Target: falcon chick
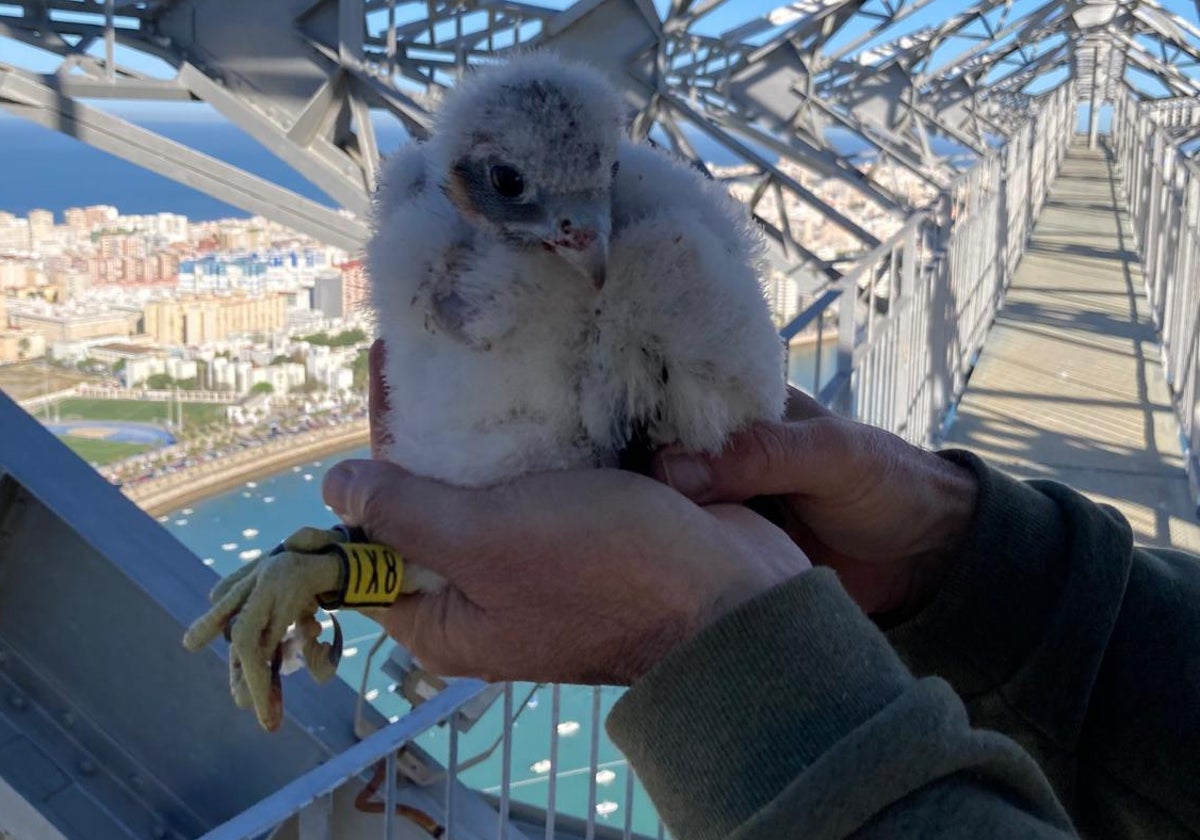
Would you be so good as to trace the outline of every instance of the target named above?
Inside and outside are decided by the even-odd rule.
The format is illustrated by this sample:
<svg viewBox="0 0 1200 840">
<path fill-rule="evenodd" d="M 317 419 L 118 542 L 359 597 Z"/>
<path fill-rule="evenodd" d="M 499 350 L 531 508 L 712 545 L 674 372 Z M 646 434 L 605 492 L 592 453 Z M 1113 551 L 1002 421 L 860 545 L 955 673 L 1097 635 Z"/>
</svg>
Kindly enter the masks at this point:
<svg viewBox="0 0 1200 840">
<path fill-rule="evenodd" d="M 529 53 L 473 74 L 445 97 L 430 141 L 402 149 L 386 162 L 375 197 L 374 232 L 366 251 L 379 330 L 385 342 L 391 444 L 384 456 L 415 473 L 465 486 L 487 486 L 532 471 L 621 464 L 627 454 L 673 444 L 689 450 L 717 451 L 732 433 L 756 420 L 779 420 L 786 395 L 781 346 L 758 280 L 763 244 L 744 207 L 699 172 L 625 136 L 623 101 L 598 72 L 549 53 Z M 314 676 L 330 677 L 341 649 L 315 641 L 315 608 L 389 603 L 402 592 L 437 589 L 443 581 L 415 564 L 401 562 L 387 549 L 307 528 L 214 590 L 214 606 L 185 635 L 185 645 L 195 651 L 225 630 L 231 641 L 231 689 L 240 706 L 253 704 L 264 728 L 275 729 L 282 719 L 281 644 L 289 624 Z M 381 593 L 372 589 L 375 580 L 390 581 Z"/>
<path fill-rule="evenodd" d="M 392 395 L 388 458 L 419 474 L 463 485 L 487 485 L 536 470 L 613 464 L 633 444 L 716 451 L 731 433 L 755 420 L 780 418 L 785 396 L 781 345 L 757 279 L 762 243 L 743 206 L 695 170 L 625 137 L 622 99 L 597 71 L 544 52 L 521 55 L 500 66 L 479 70 L 446 96 L 431 139 L 394 155 L 384 169 L 376 196 L 375 233 L 366 250 L 379 328 L 386 345 L 385 379 Z"/>
</svg>

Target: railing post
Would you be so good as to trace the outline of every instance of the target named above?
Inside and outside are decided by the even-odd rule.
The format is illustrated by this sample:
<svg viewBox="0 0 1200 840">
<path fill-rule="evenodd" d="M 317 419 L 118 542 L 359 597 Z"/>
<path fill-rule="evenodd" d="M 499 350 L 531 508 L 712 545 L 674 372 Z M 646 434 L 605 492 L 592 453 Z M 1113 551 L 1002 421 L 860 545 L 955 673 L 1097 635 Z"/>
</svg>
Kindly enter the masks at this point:
<svg viewBox="0 0 1200 840">
<path fill-rule="evenodd" d="M 298 840 L 332 840 L 332 820 L 333 816 L 332 801 L 333 794 L 329 793 L 318 797 L 312 802 L 301 810 L 298 815 Z"/>
<path fill-rule="evenodd" d="M 904 242 L 900 281 L 891 301 L 897 312 L 908 311 L 914 316 L 917 302 L 921 300 L 917 287 L 921 277 L 921 272 L 918 260 L 924 256 L 923 251 L 919 246 L 921 231 L 916 225 L 910 227 Z M 912 339 L 911 332 L 915 317 L 907 317 L 904 326 L 909 335 L 898 332 L 894 339 L 900 347 L 896 368 L 893 374 L 893 380 L 900 385 L 908 385 L 912 380 L 911 370 L 912 360 L 909 353 L 904 352 L 905 345 L 911 346 Z M 893 421 L 893 429 L 908 428 L 911 424 L 909 400 L 911 395 L 906 387 L 893 387 L 889 408 Z"/>
<path fill-rule="evenodd" d="M 996 264 L 996 279 L 994 297 L 994 306 L 997 307 L 1008 285 L 1008 263 L 1010 228 L 1009 221 L 1010 160 L 1007 148 L 999 159 L 1000 170 L 997 207 L 997 226 L 995 256 Z"/>
<path fill-rule="evenodd" d="M 844 416 L 855 417 L 857 408 L 853 392 L 857 385 L 854 376 L 853 356 L 857 329 L 856 316 L 857 287 L 852 281 L 844 290 L 839 301 L 838 323 L 839 327 L 835 378 L 842 383 L 831 406 L 834 411 Z"/>
</svg>

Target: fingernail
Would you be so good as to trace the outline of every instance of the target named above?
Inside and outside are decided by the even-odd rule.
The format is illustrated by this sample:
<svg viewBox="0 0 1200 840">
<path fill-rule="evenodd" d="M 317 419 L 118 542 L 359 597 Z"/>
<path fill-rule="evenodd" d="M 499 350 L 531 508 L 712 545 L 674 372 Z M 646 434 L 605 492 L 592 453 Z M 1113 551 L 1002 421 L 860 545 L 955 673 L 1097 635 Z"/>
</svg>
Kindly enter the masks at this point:
<svg viewBox="0 0 1200 840">
<path fill-rule="evenodd" d="M 325 503 L 329 505 L 339 517 L 345 513 L 348 491 L 354 477 L 354 467 L 347 463 L 339 463 L 331 468 L 326 474 L 322 484 L 322 493 Z"/>
<path fill-rule="evenodd" d="M 662 467 L 667 483 L 685 496 L 698 497 L 710 489 L 712 482 L 711 467 L 703 460 L 688 455 L 668 455 L 662 458 Z"/>
</svg>

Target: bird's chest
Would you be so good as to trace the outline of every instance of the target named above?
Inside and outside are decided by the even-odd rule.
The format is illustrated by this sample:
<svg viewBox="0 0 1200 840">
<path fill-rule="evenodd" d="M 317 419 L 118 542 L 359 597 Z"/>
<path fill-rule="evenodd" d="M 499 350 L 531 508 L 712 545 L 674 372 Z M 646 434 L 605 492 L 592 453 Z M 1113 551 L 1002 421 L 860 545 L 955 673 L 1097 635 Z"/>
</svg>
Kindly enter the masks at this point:
<svg viewBox="0 0 1200 840">
<path fill-rule="evenodd" d="M 468 270 L 443 281 L 421 306 L 413 307 L 412 316 L 383 330 L 388 349 L 385 375 L 393 408 L 389 424 L 396 442 L 390 457 L 413 470 L 463 484 L 482 484 L 533 469 L 569 466 L 581 462 L 581 424 L 578 394 L 590 310 L 586 296 L 568 293 L 562 285 L 542 285 L 546 268 L 535 263 L 508 283 L 485 282 Z M 512 267 L 495 260 L 488 267 L 488 276 L 493 279 Z"/>
</svg>

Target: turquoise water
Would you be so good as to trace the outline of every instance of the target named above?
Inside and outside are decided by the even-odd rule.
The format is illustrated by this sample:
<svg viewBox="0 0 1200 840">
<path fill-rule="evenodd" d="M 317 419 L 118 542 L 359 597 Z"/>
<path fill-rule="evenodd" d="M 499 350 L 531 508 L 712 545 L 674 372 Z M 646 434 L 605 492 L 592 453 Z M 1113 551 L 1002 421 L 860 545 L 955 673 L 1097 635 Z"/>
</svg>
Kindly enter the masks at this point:
<svg viewBox="0 0 1200 840">
<path fill-rule="evenodd" d="M 266 553 L 284 537 L 304 525 L 326 526 L 336 521 L 319 496 L 321 481 L 328 468 L 343 458 L 368 457 L 364 448 L 282 471 L 164 517 L 164 525 L 219 575 L 226 575 L 261 552 Z M 522 711 L 514 726 L 511 771 L 513 799 L 545 808 L 548 800 L 548 774 L 535 771 L 532 766 L 550 756 L 552 689 L 518 683 L 513 694 L 517 707 L 532 693 L 532 702 Z M 583 817 L 588 808 L 589 768 L 595 688 L 578 686 L 562 686 L 559 721 L 579 723 L 577 730 L 560 736 L 556 799 L 559 812 Z M 658 829 L 652 806 L 640 785 L 635 786 L 632 802 L 626 800 L 627 764 L 600 728 L 599 766 L 613 772 L 612 780 L 598 786 L 597 803 L 615 803 L 618 809 L 600 821 L 622 826 L 632 805 L 634 830 L 653 836 Z M 338 615 L 345 635 L 345 653 L 338 674 L 357 691 L 365 667 L 368 650 L 378 636 L 377 625 L 349 610 Z M 484 717 L 458 740 L 460 764 L 489 749 L 500 735 L 503 712 L 499 699 Z M 389 679 L 377 669 L 391 647 L 389 642 L 377 655 L 366 685 L 372 704 L 387 717 L 403 716 L 409 704 L 393 693 Z M 495 793 L 502 778 L 501 752 L 498 748 L 492 756 L 461 774 L 465 784 Z M 793 349 L 790 362 L 793 383 L 810 390 L 816 358 L 813 347 Z M 423 735 L 417 742 L 445 763 L 448 756 L 448 733 L 436 729 Z M 622 689 L 608 687 L 600 688 L 601 722 L 619 697 Z M 821 358 L 822 381 L 832 373 L 835 354 L 827 347 Z M 284 678 L 285 702 L 288 681 L 310 679 L 302 672 Z"/>
<path fill-rule="evenodd" d="M 282 538 L 304 525 L 329 525 L 337 520 L 320 499 L 320 482 L 327 469 L 342 458 L 368 457 L 365 448 L 291 468 L 170 514 L 162 524 L 218 574 L 227 575 L 259 552 L 266 553 Z M 513 694 L 516 708 L 532 693 L 533 700 L 514 723 L 511 771 L 513 799 L 542 807 L 547 804 L 549 774 L 536 772 L 531 766 L 550 756 L 552 689 L 517 683 Z M 560 700 L 560 722 L 578 722 L 578 729 L 559 738 L 559 761 L 556 799 L 559 812 L 582 817 L 588 809 L 589 764 L 593 723 L 592 713 L 595 688 L 563 685 Z M 338 674 L 357 691 L 369 649 L 378 636 L 377 625 L 352 611 L 338 613 L 345 637 L 345 653 Z M 622 827 L 629 804 L 626 800 L 626 763 L 601 728 L 599 758 L 600 766 L 613 772 L 612 780 L 598 786 L 597 802 L 617 803 L 616 812 L 597 821 Z M 504 713 L 500 699 L 470 731 L 459 735 L 460 764 L 487 750 L 499 736 Z M 374 692 L 372 703 L 386 717 L 402 716 L 410 707 L 393 690 L 389 679 L 377 669 L 390 647 L 390 642 L 377 654 L 367 682 L 367 692 Z M 501 752 L 498 748 L 491 757 L 461 774 L 464 783 L 494 793 L 501 783 Z M 635 830 L 654 836 L 657 824 L 649 799 L 638 785 L 632 802 Z M 448 757 L 448 733 L 443 729 L 426 733 L 417 742 L 444 763 Z M 600 689 L 601 722 L 623 690 L 607 686 Z M 310 679 L 303 671 L 284 678 L 285 703 L 289 681 Z"/>
</svg>

